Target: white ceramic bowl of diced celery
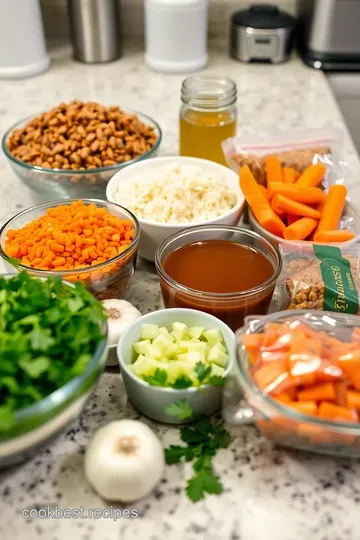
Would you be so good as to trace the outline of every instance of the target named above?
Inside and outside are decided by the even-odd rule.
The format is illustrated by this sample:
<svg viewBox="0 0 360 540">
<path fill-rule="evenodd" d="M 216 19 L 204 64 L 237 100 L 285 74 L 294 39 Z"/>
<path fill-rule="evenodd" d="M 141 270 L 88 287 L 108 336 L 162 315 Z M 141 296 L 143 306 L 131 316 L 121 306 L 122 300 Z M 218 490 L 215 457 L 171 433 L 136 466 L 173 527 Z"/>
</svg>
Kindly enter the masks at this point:
<svg viewBox="0 0 360 540">
<path fill-rule="evenodd" d="M 190 421 L 204 415 L 210 415 L 220 408 L 222 399 L 222 384 L 235 358 L 235 335 L 227 325 L 210 314 L 190 309 L 175 308 L 161 310 L 142 316 L 122 334 L 117 349 L 117 354 L 122 375 L 127 393 L 132 404 L 143 414 L 157 421 L 176 424 Z"/>
</svg>

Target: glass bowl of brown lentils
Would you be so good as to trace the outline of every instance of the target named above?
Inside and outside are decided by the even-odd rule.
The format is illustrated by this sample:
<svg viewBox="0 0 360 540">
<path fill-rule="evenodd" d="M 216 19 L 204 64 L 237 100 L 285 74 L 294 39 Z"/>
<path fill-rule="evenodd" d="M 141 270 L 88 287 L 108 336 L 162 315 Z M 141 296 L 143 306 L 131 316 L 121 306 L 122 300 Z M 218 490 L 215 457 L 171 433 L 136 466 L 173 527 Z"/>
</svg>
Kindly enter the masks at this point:
<svg viewBox="0 0 360 540">
<path fill-rule="evenodd" d="M 2 138 L 2 148 L 10 165 L 18 177 L 44 200 L 71 198 L 93 197 L 104 198 L 107 184 L 111 177 L 122 168 L 136 162 L 156 155 L 162 139 L 161 129 L 155 121 L 145 115 L 131 111 L 124 111 L 116 106 L 105 106 L 95 102 L 84 102 L 75 100 L 70 103 L 62 103 L 47 112 L 26 118 L 11 126 Z"/>
</svg>

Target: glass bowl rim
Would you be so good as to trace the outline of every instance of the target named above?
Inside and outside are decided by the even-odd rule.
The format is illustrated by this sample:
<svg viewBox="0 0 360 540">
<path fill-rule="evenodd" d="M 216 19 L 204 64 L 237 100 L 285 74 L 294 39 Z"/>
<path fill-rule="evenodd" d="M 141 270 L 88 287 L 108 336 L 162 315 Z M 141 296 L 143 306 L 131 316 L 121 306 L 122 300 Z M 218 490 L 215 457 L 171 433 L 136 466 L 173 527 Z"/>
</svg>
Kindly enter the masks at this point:
<svg viewBox="0 0 360 540">
<path fill-rule="evenodd" d="M 237 376 L 240 377 L 240 384 L 250 390 L 252 394 L 264 401 L 276 412 L 280 412 L 284 416 L 297 421 L 301 421 L 318 426 L 326 427 L 335 431 L 339 430 L 340 432 L 349 431 L 359 434 L 360 430 L 360 423 L 350 422 L 335 422 L 303 413 L 289 407 L 273 399 L 268 395 L 262 392 L 256 385 L 252 377 L 250 377 L 243 363 L 239 357 L 239 350 L 240 348 L 247 354 L 242 345 L 239 344 L 239 338 L 243 333 L 241 328 L 235 332 L 236 346 L 236 355 L 234 364 Z M 258 329 L 260 331 L 266 322 L 273 322 L 282 317 L 289 318 L 309 314 L 310 310 L 303 309 L 295 311 L 297 312 L 291 315 L 288 310 L 285 310 L 263 316 L 258 316 L 261 322 Z M 323 311 L 324 315 L 335 316 L 343 314 Z M 267 417 L 268 415 L 260 410 L 260 413 Z M 249 318 L 256 319 L 257 316 L 250 316 Z M 244 324 L 246 326 L 246 317 Z"/>
<path fill-rule="evenodd" d="M 12 266 L 17 269 L 22 269 L 32 273 L 33 274 L 39 274 L 42 276 L 67 276 L 75 274 L 85 274 L 104 267 L 117 261 L 122 258 L 134 248 L 138 244 L 140 236 L 140 225 L 138 220 L 134 214 L 128 209 L 118 204 L 106 200 L 86 198 L 78 198 L 76 199 L 70 199 L 56 200 L 35 205 L 19 212 L 7 221 L 0 229 L 0 256 Z M 104 206 L 108 205 L 117 207 L 129 215 L 133 222 L 136 228 L 135 236 L 131 244 L 122 252 L 115 257 L 97 265 L 82 268 L 56 271 L 54 270 L 44 270 L 31 267 L 20 264 L 16 267 L 10 262 L 14 259 L 6 254 L 1 244 L 1 242 L 5 228 L 9 226 L 14 220 L 26 214 L 39 209 L 46 209 L 61 205 L 70 205 L 71 203 L 81 201 L 87 204 L 88 203 L 100 204 Z"/>
<path fill-rule="evenodd" d="M 7 140 L 12 132 L 36 117 L 46 113 L 46 111 L 44 111 L 27 116 L 11 125 L 6 131 L 2 138 L 1 145 L 4 153 L 8 159 L 17 165 L 22 167 L 30 171 L 55 175 L 73 176 L 74 175 L 87 175 L 114 171 L 114 173 L 121 168 L 141 161 L 152 155 L 160 146 L 162 139 L 162 131 L 158 123 L 150 117 L 140 112 L 129 109 L 122 112 L 137 115 L 142 122 L 141 117 L 147 121 L 151 127 L 155 127 L 158 136 L 156 141 L 152 147 L 145 153 L 133 159 L 126 162 L 118 163 L 114 165 L 105 167 L 101 167 L 83 170 L 55 169 L 50 169 L 34 165 L 30 165 L 25 162 L 19 160 L 11 154 L 7 147 Z"/>
<path fill-rule="evenodd" d="M 269 241 L 268 239 L 252 230 L 240 227 L 227 225 L 214 225 L 206 224 L 186 228 L 176 232 L 166 238 L 157 249 L 155 256 L 155 264 L 157 272 L 160 278 L 172 287 L 189 296 L 205 299 L 215 299 L 219 301 L 224 300 L 247 298 L 257 294 L 271 286 L 278 278 L 282 269 L 282 259 L 278 248 Z M 271 277 L 263 283 L 246 291 L 233 292 L 229 293 L 214 293 L 202 291 L 188 287 L 177 282 L 171 276 L 165 272 L 161 259 L 161 253 L 167 246 L 170 243 L 177 238 L 193 232 L 211 231 L 213 228 L 222 231 L 228 231 L 234 233 L 244 233 L 248 236 L 265 242 L 272 252 L 276 255 L 277 261 L 277 267 Z"/>
<path fill-rule="evenodd" d="M 40 400 L 28 406 L 14 412 L 14 416 L 15 422 L 21 422 L 30 418 L 31 418 L 34 413 L 40 413 L 50 411 L 54 405 L 64 402 L 66 398 L 71 396 L 91 374 L 99 364 L 101 358 L 107 348 L 108 332 L 108 324 L 105 319 L 101 324 L 101 329 L 104 333 L 104 338 L 98 343 L 97 347 L 92 356 L 83 373 L 74 377 L 69 381 Z M 15 274 L 2 274 L 2 277 L 9 279 L 17 275 Z M 74 288 L 74 284 L 61 280 L 65 285 Z M 39 277 L 42 281 L 46 281 L 46 278 Z M 6 441 L 6 438 L 2 441 L 0 438 L 0 443 Z M 31 429 L 31 432 L 39 426 Z"/>
</svg>

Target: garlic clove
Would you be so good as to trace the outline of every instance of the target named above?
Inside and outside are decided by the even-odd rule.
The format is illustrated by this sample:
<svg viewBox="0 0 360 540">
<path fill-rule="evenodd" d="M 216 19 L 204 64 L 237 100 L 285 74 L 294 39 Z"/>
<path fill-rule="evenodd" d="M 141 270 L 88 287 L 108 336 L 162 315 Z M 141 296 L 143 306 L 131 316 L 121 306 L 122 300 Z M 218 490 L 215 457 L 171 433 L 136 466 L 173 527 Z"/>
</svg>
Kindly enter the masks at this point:
<svg viewBox="0 0 360 540">
<path fill-rule="evenodd" d="M 98 430 L 89 444 L 85 453 L 85 474 L 89 482 L 98 494 L 103 498 L 110 501 L 133 502 L 149 494 L 161 479 L 165 466 L 164 450 L 159 440 L 150 428 L 144 423 L 133 420 L 122 420 L 112 422 Z"/>
<path fill-rule="evenodd" d="M 115 299 L 107 299 L 102 302 L 108 319 L 109 338 L 109 346 L 117 345 L 121 335 L 127 326 L 131 324 L 141 316 L 141 312 L 128 301 Z"/>
</svg>

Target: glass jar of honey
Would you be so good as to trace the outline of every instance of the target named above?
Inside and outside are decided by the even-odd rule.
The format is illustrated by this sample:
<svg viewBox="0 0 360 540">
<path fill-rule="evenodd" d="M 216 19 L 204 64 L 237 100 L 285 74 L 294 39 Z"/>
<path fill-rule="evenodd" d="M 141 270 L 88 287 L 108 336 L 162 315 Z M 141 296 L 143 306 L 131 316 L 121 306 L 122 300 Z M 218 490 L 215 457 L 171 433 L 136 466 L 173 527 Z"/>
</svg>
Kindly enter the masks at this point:
<svg viewBox="0 0 360 540">
<path fill-rule="evenodd" d="M 236 135 L 237 110 L 236 106 L 237 92 L 236 84 L 231 78 L 204 75 L 187 77 L 182 84 L 181 94 L 182 106 L 180 112 L 180 155 L 202 158 L 217 162 L 227 166 L 221 145 L 223 140 Z"/>
</svg>

